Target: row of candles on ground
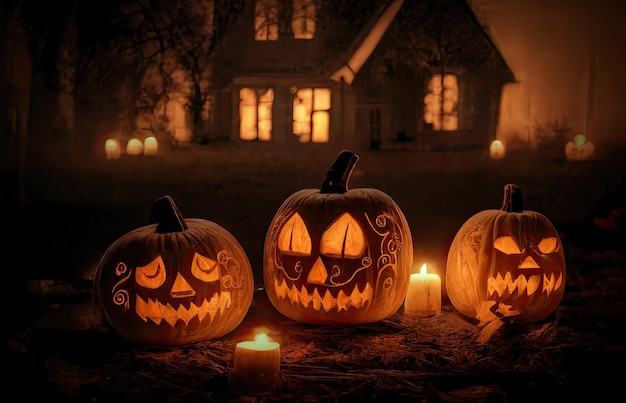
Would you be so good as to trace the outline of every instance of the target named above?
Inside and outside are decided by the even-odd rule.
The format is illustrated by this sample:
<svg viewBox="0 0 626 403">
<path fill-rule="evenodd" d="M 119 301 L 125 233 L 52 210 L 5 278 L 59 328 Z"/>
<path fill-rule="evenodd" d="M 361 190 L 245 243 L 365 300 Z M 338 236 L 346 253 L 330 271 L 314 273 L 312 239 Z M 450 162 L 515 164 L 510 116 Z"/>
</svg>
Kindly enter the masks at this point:
<svg viewBox="0 0 626 403">
<path fill-rule="evenodd" d="M 122 150 L 124 150 L 125 154 L 133 156 L 138 155 L 145 155 L 152 156 L 158 154 L 158 142 L 155 136 L 148 136 L 143 141 L 138 138 L 130 138 L 127 142 L 125 148 L 122 147 L 122 143 L 117 138 L 110 138 L 105 141 L 104 149 L 106 158 L 108 160 L 116 160 L 120 158 L 122 154 Z"/>
<path fill-rule="evenodd" d="M 259 377 L 270 380 L 278 376 L 280 369 L 280 346 L 278 342 L 270 340 L 266 333 L 261 333 L 256 336 L 254 341 L 247 341 L 239 342 L 236 346 L 234 357 L 234 376 L 243 379 Z M 404 303 L 404 315 L 419 317 L 431 317 L 441 313 L 441 279 L 439 275 L 427 272 L 426 264 L 422 264 L 420 272 L 412 274 Z"/>
</svg>

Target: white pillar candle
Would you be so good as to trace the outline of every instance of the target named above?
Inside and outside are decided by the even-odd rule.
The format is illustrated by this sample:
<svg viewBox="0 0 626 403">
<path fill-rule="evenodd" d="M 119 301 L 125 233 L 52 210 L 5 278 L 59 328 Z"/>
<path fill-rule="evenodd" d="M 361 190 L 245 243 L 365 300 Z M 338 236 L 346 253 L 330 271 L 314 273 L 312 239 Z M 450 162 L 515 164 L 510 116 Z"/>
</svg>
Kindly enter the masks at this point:
<svg viewBox="0 0 626 403">
<path fill-rule="evenodd" d="M 437 315 L 441 312 L 441 278 L 436 274 L 427 272 L 425 263 L 421 268 L 419 273 L 415 273 L 411 275 L 408 289 L 404 304 L 404 314 L 413 316 L 426 317 Z"/>
<path fill-rule="evenodd" d="M 280 370 L 280 348 L 279 343 L 271 341 L 264 332 L 255 337 L 255 341 L 246 341 L 237 343 L 234 356 L 234 370 L 237 377 L 263 376 L 274 377 L 278 375 Z"/>
</svg>

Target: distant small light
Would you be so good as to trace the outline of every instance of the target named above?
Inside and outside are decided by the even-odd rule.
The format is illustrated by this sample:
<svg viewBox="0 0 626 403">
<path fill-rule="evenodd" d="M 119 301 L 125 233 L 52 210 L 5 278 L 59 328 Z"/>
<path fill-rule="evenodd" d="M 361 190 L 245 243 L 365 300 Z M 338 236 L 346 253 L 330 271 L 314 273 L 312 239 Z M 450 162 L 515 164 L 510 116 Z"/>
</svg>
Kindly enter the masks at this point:
<svg viewBox="0 0 626 403">
<path fill-rule="evenodd" d="M 115 160 L 120 158 L 121 150 L 121 146 L 119 140 L 112 138 L 110 138 L 105 141 L 104 149 L 107 160 Z"/>
<path fill-rule="evenodd" d="M 137 138 L 132 138 L 128 140 L 126 148 L 126 154 L 135 156 L 136 155 L 141 155 L 143 151 L 144 145 L 143 147 L 143 142 Z"/>
<path fill-rule="evenodd" d="M 490 148 L 490 155 L 491 159 L 498 160 L 500 160 L 504 158 L 506 152 L 504 144 L 501 140 L 495 140 L 491 141 Z"/>
<path fill-rule="evenodd" d="M 148 136 L 144 141 L 144 147 L 143 151 L 144 155 L 157 155 L 158 151 L 158 144 L 157 139 L 153 136 Z"/>
<path fill-rule="evenodd" d="M 586 136 L 582 134 L 579 134 L 574 137 L 574 143 L 579 146 L 583 145 L 586 141 Z"/>
</svg>

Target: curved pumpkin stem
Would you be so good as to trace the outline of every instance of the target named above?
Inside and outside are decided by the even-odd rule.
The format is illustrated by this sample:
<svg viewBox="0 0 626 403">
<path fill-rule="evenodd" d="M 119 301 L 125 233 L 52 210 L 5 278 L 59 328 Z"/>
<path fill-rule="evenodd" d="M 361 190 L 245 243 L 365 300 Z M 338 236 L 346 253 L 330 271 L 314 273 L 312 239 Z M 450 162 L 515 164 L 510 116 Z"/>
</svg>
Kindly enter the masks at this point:
<svg viewBox="0 0 626 403">
<path fill-rule="evenodd" d="M 324 194 L 331 193 L 338 193 L 342 194 L 348 191 L 348 182 L 355 166 L 359 158 L 359 156 L 351 151 L 347 150 L 343 150 L 339 155 L 328 171 L 325 180 L 321 186 L 320 193 Z"/>
<path fill-rule="evenodd" d="M 154 202 L 149 219 L 149 224 L 158 224 L 156 230 L 157 233 L 162 234 L 173 232 L 181 232 L 187 230 L 188 228 L 187 224 L 186 224 L 182 215 L 171 197 L 166 195 L 160 198 Z"/>
<path fill-rule="evenodd" d="M 518 213 L 523 212 L 523 197 L 521 188 L 514 184 L 507 184 L 504 188 L 504 195 L 503 204 L 501 210 L 508 212 L 516 212 Z"/>
</svg>

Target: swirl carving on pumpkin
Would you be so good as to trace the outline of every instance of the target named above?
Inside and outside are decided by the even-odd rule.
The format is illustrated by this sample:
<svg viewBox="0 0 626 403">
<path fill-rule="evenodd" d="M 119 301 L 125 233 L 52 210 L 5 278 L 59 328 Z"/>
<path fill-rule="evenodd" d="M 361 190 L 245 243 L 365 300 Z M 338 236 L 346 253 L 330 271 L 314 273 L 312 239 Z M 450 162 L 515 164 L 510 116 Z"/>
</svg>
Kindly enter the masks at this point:
<svg viewBox="0 0 626 403">
<path fill-rule="evenodd" d="M 121 285 L 128 281 L 131 276 L 132 272 L 129 272 L 127 276 L 119 280 L 113 287 L 111 292 L 113 296 L 112 298 L 114 304 L 119 306 L 123 306 L 124 310 L 128 310 L 130 306 L 129 305 L 129 301 L 130 297 L 128 291 L 123 289 L 121 290 L 117 290 Z M 129 270 L 125 263 L 119 262 L 116 266 L 115 271 L 118 277 L 123 275 Z"/>
</svg>

